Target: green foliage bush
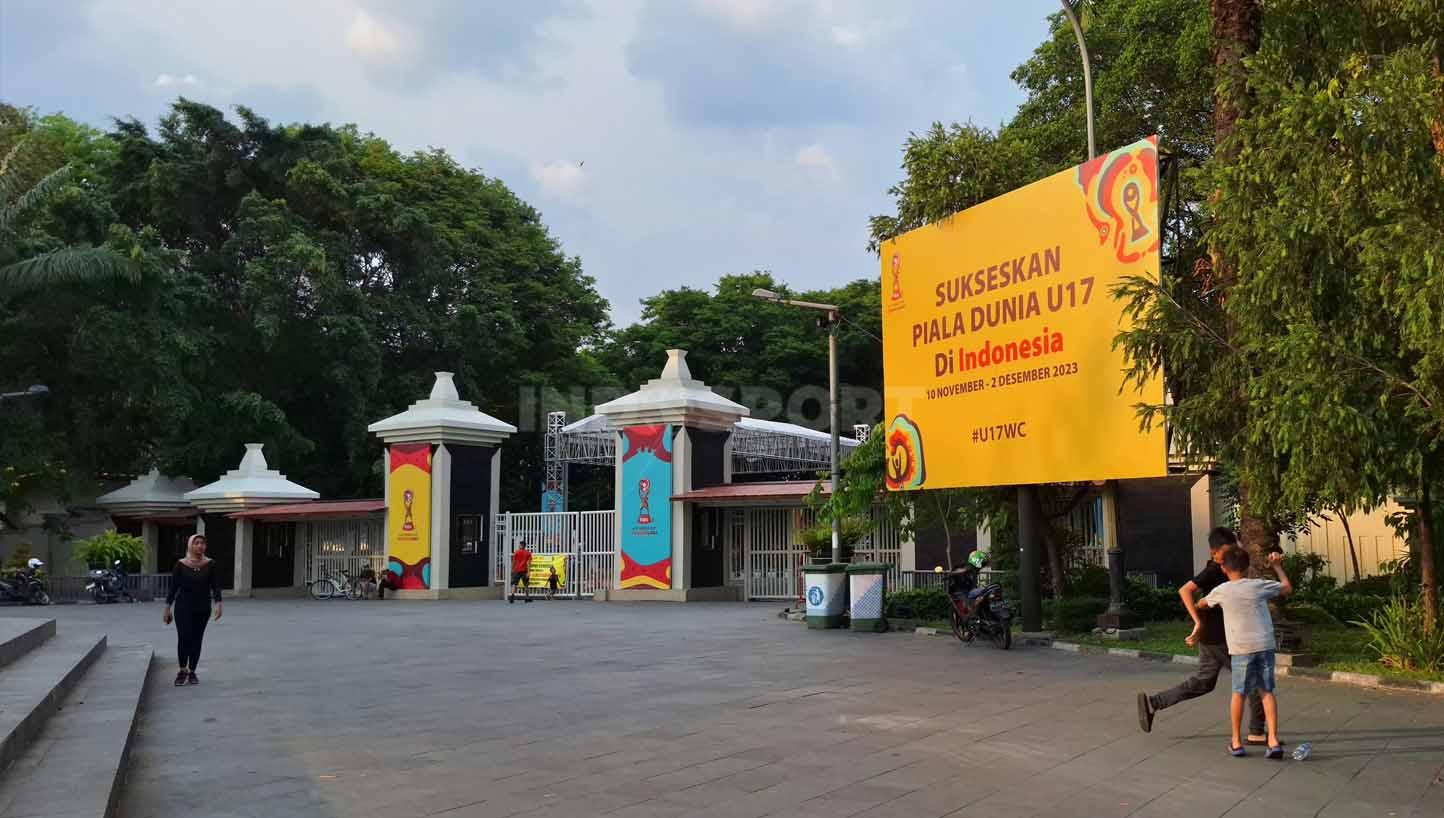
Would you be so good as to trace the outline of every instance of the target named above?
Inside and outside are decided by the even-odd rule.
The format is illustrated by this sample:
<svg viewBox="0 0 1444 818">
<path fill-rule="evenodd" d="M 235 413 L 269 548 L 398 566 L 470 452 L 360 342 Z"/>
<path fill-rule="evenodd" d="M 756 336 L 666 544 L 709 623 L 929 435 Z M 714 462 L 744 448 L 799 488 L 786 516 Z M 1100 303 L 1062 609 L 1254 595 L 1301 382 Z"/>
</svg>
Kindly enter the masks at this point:
<svg viewBox="0 0 1444 818">
<path fill-rule="evenodd" d="M 1092 631 L 1096 626 L 1097 617 L 1108 609 L 1108 599 L 1104 597 L 1087 597 L 1083 598 L 1067 598 L 1060 600 L 1049 599 L 1044 601 L 1043 606 L 1044 619 L 1053 630 L 1062 633 L 1086 633 Z"/>
<path fill-rule="evenodd" d="M 1325 593 L 1298 596 L 1298 601 L 1313 603 L 1324 609 L 1337 620 L 1349 623 L 1368 620 L 1374 613 L 1387 606 L 1390 601 L 1390 597 L 1364 594 L 1350 593 L 1338 590 Z"/>
<path fill-rule="evenodd" d="M 885 617 L 912 618 L 927 621 L 939 621 L 948 619 L 951 608 L 951 601 L 944 591 L 936 589 L 915 589 L 888 593 L 885 603 Z"/>
<path fill-rule="evenodd" d="M 1444 627 L 1437 627 L 1427 631 L 1421 603 L 1402 596 L 1395 596 L 1365 620 L 1356 620 L 1352 623 L 1363 628 L 1369 636 L 1368 649 L 1377 655 L 1381 664 L 1398 670 L 1435 672 L 1444 669 Z"/>
<path fill-rule="evenodd" d="M 1135 579 L 1128 579 L 1124 591 L 1124 601 L 1127 608 L 1143 621 L 1169 621 L 1189 618 L 1175 589 L 1164 588 L 1155 589 L 1143 582 Z"/>
<path fill-rule="evenodd" d="M 139 572 L 147 548 L 141 538 L 111 530 L 90 538 L 77 541 L 73 556 L 93 568 L 106 568 L 110 566 L 119 559 L 127 572 Z"/>
<path fill-rule="evenodd" d="M 1071 597 L 1107 597 L 1110 591 L 1109 586 L 1109 577 L 1107 569 L 1102 566 L 1088 564 L 1080 566 L 1068 571 L 1066 579 L 1067 594 Z"/>
<path fill-rule="evenodd" d="M 1290 620 L 1310 625 L 1338 625 L 1340 621 L 1325 608 L 1313 602 L 1290 601 L 1285 608 L 1286 616 Z"/>
</svg>

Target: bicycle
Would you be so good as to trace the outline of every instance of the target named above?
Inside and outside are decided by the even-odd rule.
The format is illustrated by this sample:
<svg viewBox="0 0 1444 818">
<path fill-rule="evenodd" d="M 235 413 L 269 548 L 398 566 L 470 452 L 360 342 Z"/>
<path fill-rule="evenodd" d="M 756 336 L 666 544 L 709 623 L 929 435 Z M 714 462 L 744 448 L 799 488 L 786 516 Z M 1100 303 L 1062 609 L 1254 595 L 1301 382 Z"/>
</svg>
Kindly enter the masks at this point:
<svg viewBox="0 0 1444 818">
<path fill-rule="evenodd" d="M 350 600 L 360 600 L 363 595 L 363 589 L 360 583 L 353 580 L 352 576 L 344 568 L 307 584 L 310 595 L 315 599 L 320 600 L 343 597 Z"/>
</svg>

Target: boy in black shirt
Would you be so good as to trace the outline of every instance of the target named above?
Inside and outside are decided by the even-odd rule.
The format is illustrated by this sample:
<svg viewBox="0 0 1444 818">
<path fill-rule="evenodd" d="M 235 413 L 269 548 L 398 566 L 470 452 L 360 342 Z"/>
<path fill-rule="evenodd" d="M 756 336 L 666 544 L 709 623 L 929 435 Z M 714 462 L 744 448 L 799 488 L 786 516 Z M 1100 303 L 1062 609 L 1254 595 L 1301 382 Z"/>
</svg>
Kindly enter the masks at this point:
<svg viewBox="0 0 1444 818">
<path fill-rule="evenodd" d="M 1199 611 L 1195 602 L 1228 580 L 1221 567 L 1222 555 L 1239 543 L 1230 528 L 1218 527 L 1209 533 L 1210 561 L 1197 576 L 1180 588 L 1179 593 L 1185 608 L 1194 622 L 1193 631 L 1185 640 L 1188 645 L 1197 647 L 1200 661 L 1197 673 L 1176 686 L 1151 696 L 1144 692 L 1138 692 L 1138 716 L 1141 729 L 1149 733 L 1157 711 L 1210 692 L 1215 688 L 1219 674 L 1232 665 L 1225 635 L 1222 610 L 1214 607 Z M 1250 716 L 1249 744 L 1267 743 L 1265 715 L 1259 693 L 1255 689 L 1248 696 Z"/>
</svg>

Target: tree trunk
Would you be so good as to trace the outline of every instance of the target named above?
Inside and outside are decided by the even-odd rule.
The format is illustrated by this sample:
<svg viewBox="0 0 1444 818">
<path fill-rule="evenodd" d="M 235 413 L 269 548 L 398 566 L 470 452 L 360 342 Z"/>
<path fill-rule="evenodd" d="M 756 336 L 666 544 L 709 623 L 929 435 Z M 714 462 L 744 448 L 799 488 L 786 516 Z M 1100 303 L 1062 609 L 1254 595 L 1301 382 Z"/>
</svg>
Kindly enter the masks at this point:
<svg viewBox="0 0 1444 818">
<path fill-rule="evenodd" d="M 1261 36 L 1261 10 L 1259 0 L 1211 0 L 1213 27 L 1213 52 L 1216 72 L 1214 97 L 1215 149 L 1221 159 L 1230 160 L 1237 156 L 1237 146 L 1230 144 L 1230 138 L 1235 134 L 1238 119 L 1242 117 L 1247 107 L 1247 70 L 1242 61 L 1257 51 Z"/>
<path fill-rule="evenodd" d="M 1421 594 L 1424 610 L 1426 632 L 1432 633 L 1437 624 L 1438 605 L 1437 580 L 1432 528 L 1434 523 L 1429 480 L 1431 476 L 1427 467 L 1423 468 L 1419 515 Z"/>
<path fill-rule="evenodd" d="M 1354 540 L 1347 517 L 1347 512 L 1341 508 L 1336 508 L 1336 513 L 1338 513 L 1342 524 L 1346 533 L 1347 544 L 1354 574 L 1354 582 L 1361 580 L 1361 574 L 1359 562 Z"/>
<path fill-rule="evenodd" d="M 1257 51 L 1261 35 L 1261 12 L 1259 0 L 1211 0 L 1215 70 L 1214 105 L 1215 142 L 1215 161 L 1228 162 L 1237 157 L 1239 148 L 1234 139 L 1238 120 L 1244 115 L 1248 103 L 1246 58 Z M 1263 556 L 1274 543 L 1273 528 L 1267 521 L 1255 515 L 1251 507 L 1249 486 L 1242 479 L 1238 488 L 1240 507 L 1240 538 L 1251 559 L 1251 575 L 1264 568 Z M 1228 292 L 1237 282 L 1237 263 L 1214 244 L 1210 249 L 1212 275 L 1226 305 Z M 1246 399 L 1240 390 L 1234 395 L 1243 418 L 1247 416 Z M 1237 333 L 1232 320 L 1226 318 L 1226 334 L 1231 337 Z"/>
</svg>

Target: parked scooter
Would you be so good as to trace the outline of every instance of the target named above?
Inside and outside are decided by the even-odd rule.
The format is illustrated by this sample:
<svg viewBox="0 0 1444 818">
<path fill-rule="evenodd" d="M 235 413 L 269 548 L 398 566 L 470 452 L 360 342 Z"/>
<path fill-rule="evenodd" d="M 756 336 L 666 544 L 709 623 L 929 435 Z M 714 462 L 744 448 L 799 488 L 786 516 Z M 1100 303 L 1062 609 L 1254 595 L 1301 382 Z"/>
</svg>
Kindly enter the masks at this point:
<svg viewBox="0 0 1444 818">
<path fill-rule="evenodd" d="M 39 571 L 45 564 L 37 558 L 30 558 L 26 568 L 17 570 L 9 577 L 0 579 L 0 601 L 18 602 L 22 604 L 49 605 L 51 601 Z"/>
<path fill-rule="evenodd" d="M 95 569 L 90 571 L 90 582 L 86 587 L 96 604 L 105 604 L 123 602 L 132 603 L 136 601 L 124 586 L 126 577 L 121 561 L 117 560 L 110 569 Z"/>
<path fill-rule="evenodd" d="M 999 648 L 1005 650 L 1011 647 L 1012 613 L 1004 599 L 1001 585 L 995 582 L 978 588 L 979 574 L 988 562 L 987 553 L 976 551 L 970 555 L 966 564 L 946 574 L 946 589 L 952 603 L 951 620 L 953 633 L 961 641 L 969 643 L 979 636 L 990 639 Z"/>
</svg>

